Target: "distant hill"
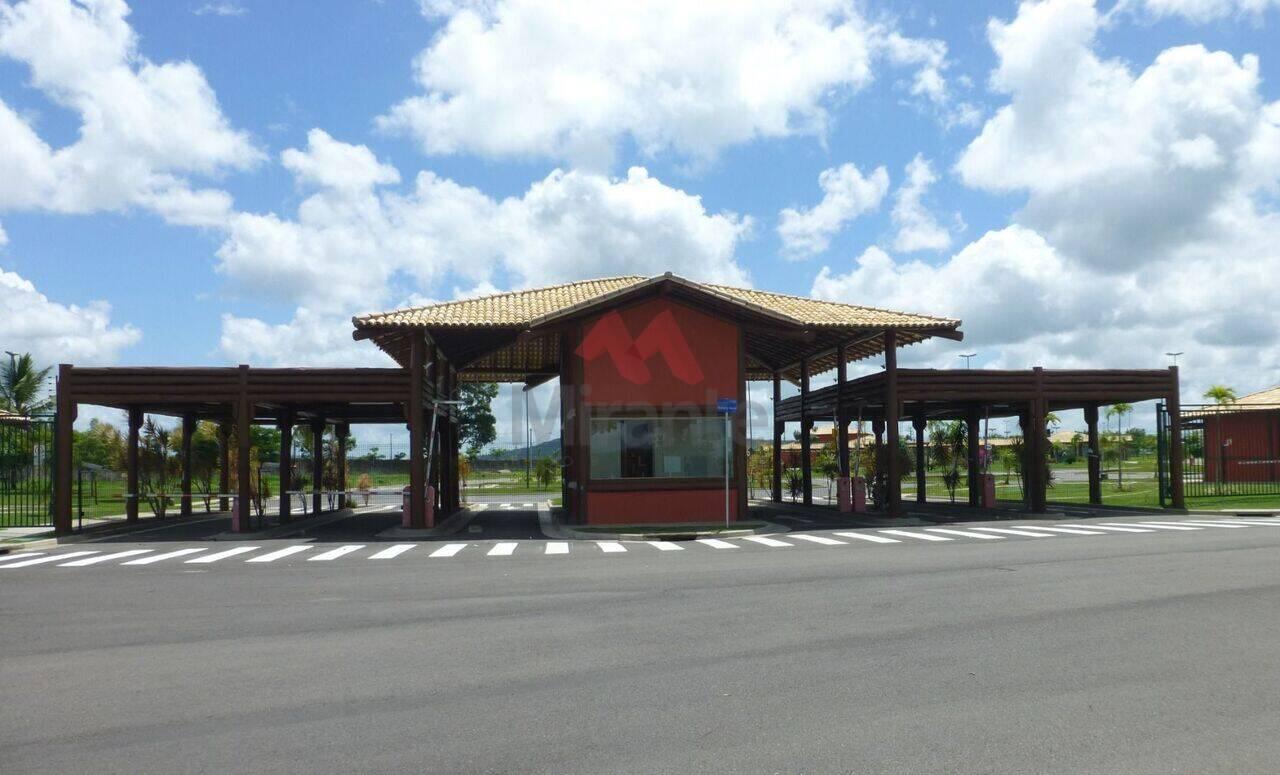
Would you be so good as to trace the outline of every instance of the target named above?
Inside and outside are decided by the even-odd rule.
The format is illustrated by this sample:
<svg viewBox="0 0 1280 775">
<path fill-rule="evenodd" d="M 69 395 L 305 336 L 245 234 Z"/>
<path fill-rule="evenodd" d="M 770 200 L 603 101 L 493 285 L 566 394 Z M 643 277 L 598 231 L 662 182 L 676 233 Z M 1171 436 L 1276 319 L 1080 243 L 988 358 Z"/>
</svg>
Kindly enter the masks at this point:
<svg viewBox="0 0 1280 775">
<path fill-rule="evenodd" d="M 483 463 L 499 463 L 522 464 L 526 459 L 526 454 L 534 460 L 546 457 L 559 459 L 561 450 L 560 439 L 556 438 L 534 445 L 527 454 L 525 448 L 504 449 L 487 452 L 477 456 L 476 460 Z"/>
</svg>

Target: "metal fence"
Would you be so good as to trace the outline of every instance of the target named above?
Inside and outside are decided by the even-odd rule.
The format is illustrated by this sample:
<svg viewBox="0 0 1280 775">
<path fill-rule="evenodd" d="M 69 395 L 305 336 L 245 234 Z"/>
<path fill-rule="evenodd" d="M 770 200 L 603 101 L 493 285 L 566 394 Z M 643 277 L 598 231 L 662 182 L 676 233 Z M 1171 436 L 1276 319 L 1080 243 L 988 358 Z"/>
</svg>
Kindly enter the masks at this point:
<svg viewBox="0 0 1280 775">
<path fill-rule="evenodd" d="M 50 525 L 52 521 L 54 419 L 50 416 L 15 417 L 6 415 L 0 422 L 0 527 L 21 527 Z"/>
<path fill-rule="evenodd" d="M 1185 498 L 1269 495 L 1280 495 L 1280 404 L 1262 405 L 1183 405 L 1181 415 L 1181 437 L 1183 456 L 1183 486 Z M 1168 500 L 1170 469 L 1168 462 L 1171 449 L 1169 416 L 1164 404 L 1157 406 L 1157 423 L 1160 452 L 1160 474 L 1162 502 Z"/>
</svg>

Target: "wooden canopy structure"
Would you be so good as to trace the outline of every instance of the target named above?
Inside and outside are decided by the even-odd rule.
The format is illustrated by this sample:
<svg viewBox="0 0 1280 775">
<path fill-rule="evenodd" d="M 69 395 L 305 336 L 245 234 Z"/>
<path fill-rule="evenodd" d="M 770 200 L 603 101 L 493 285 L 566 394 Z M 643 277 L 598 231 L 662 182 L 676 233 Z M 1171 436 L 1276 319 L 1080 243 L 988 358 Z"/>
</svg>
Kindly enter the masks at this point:
<svg viewBox="0 0 1280 775">
<path fill-rule="evenodd" d="M 191 440 L 197 420 L 219 422 L 220 458 L 219 501 L 222 510 L 228 510 L 231 494 L 231 438 L 237 443 L 232 531 L 248 530 L 251 502 L 250 425 L 274 425 L 281 429 L 280 520 L 287 521 L 291 514 L 292 430 L 297 425 L 309 425 L 313 431 L 312 508 L 321 510 L 322 431 L 331 425 L 338 439 L 337 449 L 339 476 L 345 482 L 345 442 L 351 424 L 408 422 L 425 435 L 424 409 L 434 407 L 446 421 L 440 425 L 438 507 L 446 511 L 457 508 L 460 498 L 448 452 L 456 447 L 456 432 L 449 406 L 438 402 L 456 385 L 450 375 L 421 370 L 417 379 L 409 369 L 257 369 L 244 365 L 228 368 L 80 368 L 64 363 L 59 370 L 57 386 L 55 529 L 60 535 L 72 529 L 72 428 L 81 403 L 122 409 L 129 415 L 126 448 L 126 520 L 135 521 L 139 515 L 139 435 L 144 414 L 159 414 L 183 419 L 181 514 L 192 513 Z M 426 445 L 420 444 L 412 451 L 412 470 L 422 473 Z M 419 496 L 415 515 L 422 519 L 426 504 Z"/>
<path fill-rule="evenodd" d="M 967 423 L 970 504 L 979 505 L 979 422 L 985 418 L 1018 417 L 1024 430 L 1028 504 L 1031 512 L 1045 511 L 1048 485 L 1043 466 L 1030 463 L 1047 455 L 1046 417 L 1049 412 L 1082 409 L 1088 426 L 1090 503 L 1101 504 L 1099 406 L 1159 399 L 1166 402 L 1171 422 L 1170 466 L 1173 507 L 1183 508 L 1178 368 L 1151 370 L 1046 370 L 1039 367 L 1021 371 L 897 369 L 895 359 L 886 355 L 886 371 L 847 381 L 844 368 L 837 373 L 837 384 L 810 392 L 807 368 L 802 368 L 801 394 L 781 401 L 779 380 L 775 377 L 775 450 L 780 448 L 785 422 L 800 422 L 805 500 L 811 502 L 812 478 L 809 468 L 808 431 L 816 421 L 834 421 L 837 426 L 840 471 L 848 472 L 848 424 L 858 418 L 871 422 L 878 442 L 887 429 L 887 449 L 897 448 L 896 426 L 900 419 L 910 419 L 916 431 L 916 500 L 925 502 L 925 453 L 923 432 L 929 420 L 961 420 Z M 884 455 L 888 474 L 888 509 L 892 514 L 902 509 L 896 455 Z M 781 464 L 775 451 L 773 497 L 781 501 Z"/>
</svg>

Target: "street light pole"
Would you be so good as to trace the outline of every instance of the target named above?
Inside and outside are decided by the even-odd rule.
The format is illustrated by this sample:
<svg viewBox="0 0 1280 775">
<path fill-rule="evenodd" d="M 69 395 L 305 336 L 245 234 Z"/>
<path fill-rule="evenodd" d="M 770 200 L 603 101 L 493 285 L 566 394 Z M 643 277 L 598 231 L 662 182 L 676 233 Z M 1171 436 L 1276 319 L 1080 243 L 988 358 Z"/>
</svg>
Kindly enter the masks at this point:
<svg viewBox="0 0 1280 775">
<path fill-rule="evenodd" d="M 958 357 L 965 359 L 965 368 L 967 371 L 970 367 L 970 359 L 976 356 L 977 353 L 969 353 L 965 354 L 959 354 Z"/>
<path fill-rule="evenodd" d="M 1178 364 L 1177 360 L 1179 355 L 1185 354 L 1181 351 L 1176 352 L 1166 352 L 1165 354 L 1173 359 L 1172 365 L 1176 367 Z"/>
</svg>

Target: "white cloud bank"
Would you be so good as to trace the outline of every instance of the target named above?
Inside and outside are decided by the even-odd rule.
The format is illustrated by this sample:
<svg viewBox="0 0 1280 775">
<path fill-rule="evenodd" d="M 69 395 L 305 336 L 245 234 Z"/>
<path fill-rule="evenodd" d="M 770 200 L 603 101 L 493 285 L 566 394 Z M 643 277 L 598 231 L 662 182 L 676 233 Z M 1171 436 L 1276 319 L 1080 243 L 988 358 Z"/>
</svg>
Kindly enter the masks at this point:
<svg viewBox="0 0 1280 775">
<path fill-rule="evenodd" d="M 863 214 L 877 209 L 889 189 L 889 175 L 882 165 L 865 177 L 853 163 L 846 164 L 822 171 L 817 179 L 824 195 L 820 203 L 809 209 L 786 208 L 780 211 L 777 230 L 783 244 L 785 258 L 800 259 L 826 251 L 833 237 L 851 221 Z"/>
<path fill-rule="evenodd" d="M 924 198 L 928 190 L 938 179 L 929 161 L 918 154 L 907 166 L 905 172 L 905 181 L 895 194 L 895 201 L 891 216 L 894 224 L 898 229 L 893 241 L 893 249 L 902 252 L 913 252 L 926 250 L 943 251 L 951 246 L 951 237 L 949 231 L 940 225 L 924 204 Z"/>
<path fill-rule="evenodd" d="M 991 81 L 1010 97 L 961 156 L 958 168 L 966 182 L 994 190 L 1027 192 L 1029 202 L 1011 227 L 989 232 L 942 262 L 896 261 L 879 248 L 870 248 L 850 267 L 822 268 L 811 289 L 816 296 L 952 315 L 965 320 L 966 342 L 989 366 L 1161 366 L 1167 351 L 1182 351 L 1188 401 L 1211 382 L 1226 382 L 1247 391 L 1280 381 L 1280 227 L 1272 195 L 1280 181 L 1280 103 L 1266 104 L 1260 93 L 1256 58 L 1208 51 L 1198 46 L 1168 49 L 1135 76 L 1124 63 L 1100 59 L 1093 47 L 1099 16 L 1088 0 L 1023 2 L 1013 22 L 992 21 L 988 32 L 1000 61 Z M 925 347 L 910 357 L 927 360 L 940 356 L 939 348 Z"/>
<path fill-rule="evenodd" d="M 283 361 L 317 355 L 331 361 L 349 357 L 350 314 L 400 304 L 400 281 L 408 279 L 413 288 L 434 288 L 455 279 L 483 291 L 500 283 L 509 286 L 542 285 L 604 275 L 662 273 L 678 262 L 680 272 L 699 279 L 742 285 L 751 282 L 735 258 L 736 245 L 751 234 L 752 221 L 733 213 L 708 213 L 698 197 L 667 186 L 637 166 L 620 179 L 581 171 L 554 171 L 520 195 L 500 200 L 427 171 L 419 174 L 408 191 L 391 188 L 400 175 L 364 146 L 342 143 L 317 128 L 309 133 L 307 148 L 285 150 L 281 160 L 308 194 L 293 219 L 277 215 L 238 213 L 229 220 L 228 236 L 218 251 L 218 270 L 240 289 L 292 300 L 301 307 L 292 322 L 276 325 L 229 316 L 223 322 L 222 350 L 230 356 Z M 330 332 L 320 339 L 311 339 L 310 329 Z"/>
<path fill-rule="evenodd" d="M 138 330 L 129 325 L 113 326 L 110 320 L 110 305 L 100 300 L 84 306 L 58 304 L 37 291 L 33 284 L 14 273 L 0 269 L 0 328 L 0 341 L 6 350 L 31 353 L 38 363 L 49 364 L 67 362 L 89 365 L 111 363 L 118 358 L 120 350 L 137 342 L 141 336 Z"/>
<path fill-rule="evenodd" d="M 828 107 L 869 85 L 878 59 L 916 70 L 909 90 L 914 96 L 937 103 L 946 102 L 946 48 L 942 41 L 913 39 L 863 17 L 851 0 L 765 0 L 761 2 L 658 0 L 626 6 L 583 0 L 546 3 L 535 0 L 480 0 L 473 2 L 422 2 L 425 15 L 444 18 L 444 27 L 415 61 L 415 76 L 424 93 L 402 100 L 377 121 L 382 128 L 415 137 L 430 154 L 468 152 L 489 156 L 548 157 L 595 169 L 609 168 L 620 140 L 629 139 L 646 155 L 668 150 L 700 160 L 711 159 L 724 147 L 758 138 L 824 133 L 830 121 Z"/>
<path fill-rule="evenodd" d="M 31 84 L 54 103 L 79 115 L 81 124 L 76 142 L 55 149 L 40 137 L 33 124 L 1 100 L 0 106 L 0 208 L 77 213 L 145 208 L 177 224 L 207 226 L 218 225 L 231 209 L 231 199 L 223 190 L 193 188 L 192 177 L 212 177 L 228 171 L 248 169 L 262 158 L 245 133 L 231 128 L 201 70 L 190 62 L 154 63 L 138 52 L 136 35 L 125 19 L 130 11 L 123 0 L 32 0 L 16 4 L 0 3 L 0 56 L 19 61 L 29 69 Z"/>
<path fill-rule="evenodd" d="M 1176 16 L 1200 23 L 1238 16 L 1259 18 L 1267 9 L 1280 8 L 1280 0 L 1122 0 L 1117 8 L 1126 9 L 1140 8 L 1156 18 Z"/>
</svg>

